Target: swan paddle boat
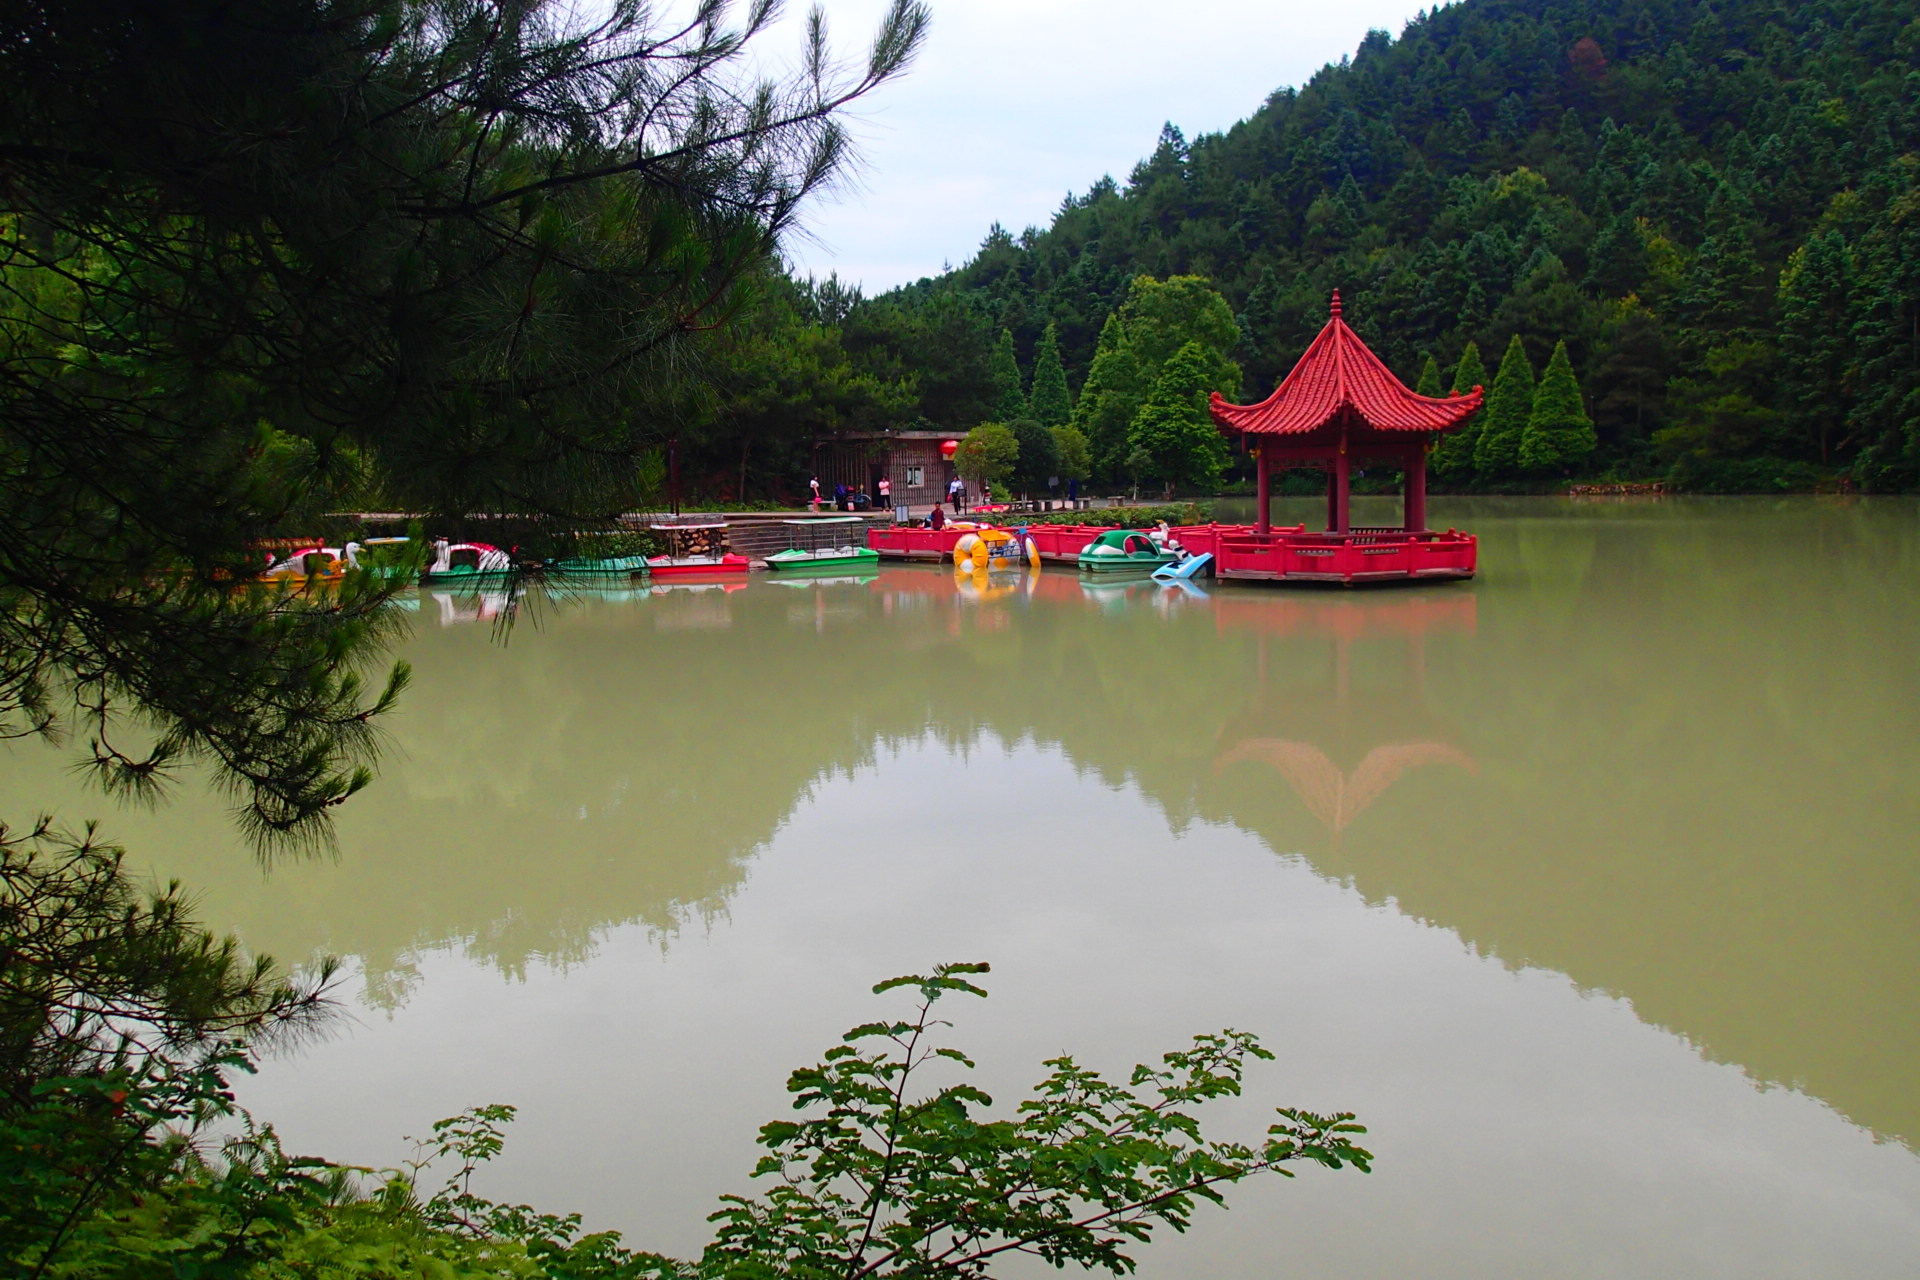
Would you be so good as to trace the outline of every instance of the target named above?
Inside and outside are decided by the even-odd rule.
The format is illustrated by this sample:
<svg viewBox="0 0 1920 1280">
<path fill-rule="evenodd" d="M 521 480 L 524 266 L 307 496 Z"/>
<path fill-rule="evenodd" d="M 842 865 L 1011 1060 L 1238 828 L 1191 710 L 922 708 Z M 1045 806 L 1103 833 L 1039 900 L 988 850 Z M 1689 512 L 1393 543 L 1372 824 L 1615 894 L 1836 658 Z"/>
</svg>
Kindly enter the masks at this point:
<svg viewBox="0 0 1920 1280">
<path fill-rule="evenodd" d="M 782 574 L 847 572 L 878 567 L 879 551 L 852 541 L 855 531 L 868 523 L 859 516 L 783 520 L 789 536 L 789 549 L 768 555 L 766 562 L 769 570 Z"/>
<path fill-rule="evenodd" d="M 349 543 L 345 549 L 315 545 L 297 547 L 280 555 L 269 554 L 268 563 L 259 576 L 263 581 L 336 582 L 341 580 L 351 566 L 348 557 L 356 552 L 357 544 Z"/>
<path fill-rule="evenodd" d="M 434 540 L 432 560 L 421 576 L 422 583 L 443 584 L 462 582 L 495 581 L 510 577 L 514 570 L 511 554 L 490 544 L 478 543 L 451 543 L 442 538 Z"/>
</svg>

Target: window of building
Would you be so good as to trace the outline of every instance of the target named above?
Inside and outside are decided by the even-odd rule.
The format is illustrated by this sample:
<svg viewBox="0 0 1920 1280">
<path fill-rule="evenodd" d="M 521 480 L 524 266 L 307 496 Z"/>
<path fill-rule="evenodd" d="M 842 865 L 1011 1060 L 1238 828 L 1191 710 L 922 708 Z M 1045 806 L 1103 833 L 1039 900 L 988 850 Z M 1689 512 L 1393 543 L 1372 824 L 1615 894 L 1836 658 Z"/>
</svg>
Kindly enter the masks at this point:
<svg viewBox="0 0 1920 1280">
<path fill-rule="evenodd" d="M 916 465 L 910 465 L 905 468 L 905 487 L 913 488 L 924 487 L 924 467 Z"/>
</svg>

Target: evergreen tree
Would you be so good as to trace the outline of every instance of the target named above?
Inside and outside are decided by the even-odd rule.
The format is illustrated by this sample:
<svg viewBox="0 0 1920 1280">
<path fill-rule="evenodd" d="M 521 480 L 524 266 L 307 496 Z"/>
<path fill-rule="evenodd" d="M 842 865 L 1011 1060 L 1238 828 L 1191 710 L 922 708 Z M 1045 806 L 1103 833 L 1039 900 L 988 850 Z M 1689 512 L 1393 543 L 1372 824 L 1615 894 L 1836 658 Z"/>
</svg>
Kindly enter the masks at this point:
<svg viewBox="0 0 1920 1280">
<path fill-rule="evenodd" d="M 1065 371 L 1058 344 L 1056 326 L 1050 322 L 1045 329 L 1035 355 L 1032 377 L 1030 414 L 1048 429 L 1064 425 L 1071 419 L 1072 407 Z"/>
<path fill-rule="evenodd" d="M 149 798 L 185 765 L 210 765 L 250 834 L 264 845 L 324 845 L 330 813 L 372 778 L 379 718 L 407 680 L 370 671 L 403 626 L 404 575 L 353 574 L 334 591 L 235 591 L 264 567 L 260 544 L 319 533 L 312 520 L 378 495 L 456 535 L 473 513 L 515 512 L 526 557 L 563 551 L 637 499 L 644 461 L 694 419 L 714 334 L 759 287 L 782 235 L 848 155 L 839 117 L 849 103 L 903 69 L 926 29 L 923 8 L 894 5 L 861 68 L 840 76 L 818 30 L 808 36 L 807 72 L 766 79 L 744 31 L 720 16 L 683 26 L 646 5 L 618 4 L 581 23 L 556 2 L 335 5 L 293 0 L 69 0 L 56 7 L 0 5 L 0 154 L 7 155 L 0 258 L 0 738 L 70 731 L 107 787 Z M 108 726 L 139 722 L 145 749 L 126 749 Z"/>
<path fill-rule="evenodd" d="M 1843 433 L 1850 404 L 1851 376 L 1854 357 L 1851 338 L 1852 260 L 1845 238 L 1835 229 L 1814 235 L 1793 254 L 1781 279 L 1780 294 L 1782 338 L 1781 361 L 1792 414 L 1812 452 L 1824 463 L 1829 461 L 1835 440 Z"/>
<path fill-rule="evenodd" d="M 1535 376 L 1518 333 L 1512 337 L 1494 380 L 1485 413 L 1485 421 L 1475 445 L 1473 457 L 1474 468 L 1483 478 L 1493 478 L 1510 473 L 1518 467 L 1520 444 L 1531 412 L 1535 386 Z"/>
<path fill-rule="evenodd" d="M 1442 437 L 1430 458 L 1429 466 L 1432 474 L 1438 478 L 1453 480 L 1465 479 L 1474 472 L 1474 452 L 1485 417 L 1484 407 L 1452 432 Z M 1477 386 L 1485 389 L 1489 381 L 1476 343 L 1470 341 L 1466 345 L 1455 372 L 1450 390 L 1451 395 L 1465 394 Z"/>
<path fill-rule="evenodd" d="M 1536 390 L 1519 449 L 1519 465 L 1526 470 L 1544 471 L 1578 465 L 1593 452 L 1597 442 L 1592 421 L 1586 411 L 1564 340 L 1557 343 Z"/>
<path fill-rule="evenodd" d="M 1118 316 L 1110 313 L 1102 328 L 1093 361 L 1074 411 L 1072 422 L 1088 439 L 1094 474 L 1112 479 L 1122 472 L 1128 452 L 1127 429 L 1142 400 L 1141 374 Z"/>
<path fill-rule="evenodd" d="M 994 350 L 991 369 L 996 392 L 995 415 L 1000 422 L 1008 422 L 1028 416 L 1028 399 L 1024 392 L 1016 355 L 1014 339 L 1010 329 L 1003 328 Z"/>
<path fill-rule="evenodd" d="M 1445 394 L 1442 378 L 1437 361 L 1430 353 L 1425 359 L 1420 375 L 1415 387 L 1416 394 L 1432 397 L 1439 397 Z"/>
<path fill-rule="evenodd" d="M 1164 481 L 1170 489 L 1178 483 L 1205 489 L 1215 485 L 1227 461 L 1224 443 L 1208 412 L 1208 395 L 1214 388 L 1211 371 L 1214 362 L 1211 354 L 1199 342 L 1188 342 L 1167 361 L 1142 407 L 1135 415 L 1128 432 L 1129 457 L 1139 456 L 1141 478 Z"/>
</svg>

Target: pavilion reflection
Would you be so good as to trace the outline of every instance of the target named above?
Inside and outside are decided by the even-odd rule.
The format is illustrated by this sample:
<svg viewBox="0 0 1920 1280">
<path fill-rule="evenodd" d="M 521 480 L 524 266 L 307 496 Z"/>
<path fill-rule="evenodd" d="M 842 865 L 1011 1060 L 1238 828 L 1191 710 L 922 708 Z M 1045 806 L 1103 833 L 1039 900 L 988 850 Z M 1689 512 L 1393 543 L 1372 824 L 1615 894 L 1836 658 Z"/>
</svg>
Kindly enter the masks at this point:
<svg viewBox="0 0 1920 1280">
<path fill-rule="evenodd" d="M 1477 597 L 1462 593 L 1351 597 L 1305 597 L 1222 593 L 1213 606 L 1215 626 L 1221 636 L 1251 632 L 1255 643 L 1253 689 L 1245 711 L 1223 724 L 1212 763 L 1216 776 L 1250 765 L 1277 773 L 1336 840 L 1395 783 L 1415 771 L 1445 768 L 1476 776 L 1480 763 L 1459 743 L 1457 729 L 1428 705 L 1426 647 L 1430 634 L 1472 635 L 1477 628 Z M 1365 651 L 1356 670 L 1356 647 Z"/>
</svg>

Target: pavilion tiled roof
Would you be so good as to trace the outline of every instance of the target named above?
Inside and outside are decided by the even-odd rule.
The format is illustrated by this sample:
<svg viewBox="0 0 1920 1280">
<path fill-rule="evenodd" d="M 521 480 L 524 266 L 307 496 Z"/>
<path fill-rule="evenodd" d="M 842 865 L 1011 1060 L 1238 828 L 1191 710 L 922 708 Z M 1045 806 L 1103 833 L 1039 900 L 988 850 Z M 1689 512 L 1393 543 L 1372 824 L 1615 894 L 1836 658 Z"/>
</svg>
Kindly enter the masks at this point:
<svg viewBox="0 0 1920 1280">
<path fill-rule="evenodd" d="M 1348 410 L 1376 430 L 1400 432 L 1443 432 L 1460 425 L 1483 404 L 1484 390 L 1477 386 L 1462 396 L 1424 397 L 1404 386 L 1343 320 L 1339 292 L 1333 292 L 1330 319 L 1274 393 L 1258 405 L 1229 405 L 1216 391 L 1209 399 L 1213 420 L 1224 429 L 1249 433 L 1294 435 L 1312 432 Z"/>
</svg>

